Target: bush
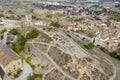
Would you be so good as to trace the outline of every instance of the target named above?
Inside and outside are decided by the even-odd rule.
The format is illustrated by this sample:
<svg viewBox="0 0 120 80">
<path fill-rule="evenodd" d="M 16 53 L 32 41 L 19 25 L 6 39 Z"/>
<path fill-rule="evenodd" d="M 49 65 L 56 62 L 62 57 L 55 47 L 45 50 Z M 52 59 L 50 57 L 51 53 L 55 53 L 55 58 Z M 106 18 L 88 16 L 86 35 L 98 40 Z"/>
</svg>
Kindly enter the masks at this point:
<svg viewBox="0 0 120 80">
<path fill-rule="evenodd" d="M 98 15 L 102 14 L 104 12 L 102 11 L 94 11 L 95 14 Z"/>
<path fill-rule="evenodd" d="M 13 43 L 12 48 L 15 52 L 19 54 L 20 53 L 24 50 L 24 46 L 18 45 L 19 44 L 14 44 Z"/>
<path fill-rule="evenodd" d="M 0 14 L 0 18 L 3 17 L 5 16 L 2 14 Z"/>
<path fill-rule="evenodd" d="M 32 58 L 31 57 L 27 57 L 26 60 L 26 62 L 30 65 L 33 70 L 35 70 L 36 67 L 34 67 L 36 66 L 31 63 Z"/>
<path fill-rule="evenodd" d="M 27 39 L 31 39 L 36 38 L 39 34 L 39 33 L 36 29 L 32 29 L 31 31 L 27 33 L 26 37 Z"/>
<path fill-rule="evenodd" d="M 4 34 L 2 33 L 6 32 L 6 29 L 4 29 L 0 31 L 0 34 Z"/>
<path fill-rule="evenodd" d="M 106 48 L 102 47 L 100 47 L 101 50 L 106 53 L 110 53 L 109 52 Z"/>
<path fill-rule="evenodd" d="M 14 34 L 12 35 L 17 35 L 18 33 L 17 29 L 11 29 L 9 33 Z"/>
<path fill-rule="evenodd" d="M 89 43 L 87 46 L 88 49 L 93 49 L 95 47 L 94 43 Z"/>
<path fill-rule="evenodd" d="M 94 37 L 94 33 L 92 32 L 88 32 L 87 36 L 88 34 L 88 37 L 93 38 Z"/>
<path fill-rule="evenodd" d="M 29 76 L 28 75 L 27 80 L 35 80 L 35 76 L 33 75 L 34 76 Z"/>
<path fill-rule="evenodd" d="M 35 74 L 31 76 L 29 76 L 28 75 L 27 80 L 35 80 L 37 78 L 42 79 L 43 75 L 41 74 Z"/>
<path fill-rule="evenodd" d="M 54 21 L 53 20 L 50 24 L 50 26 L 57 27 L 58 27 L 59 29 L 60 25 L 58 22 Z"/>
<path fill-rule="evenodd" d="M 25 45 L 27 40 L 26 39 L 23 35 L 19 35 L 17 40 L 17 44 L 23 46 Z"/>
<path fill-rule="evenodd" d="M 52 14 L 49 12 L 47 12 L 46 15 L 47 18 L 52 18 Z"/>
<path fill-rule="evenodd" d="M 19 77 L 20 73 L 21 75 L 22 70 L 17 70 L 17 72 L 12 76 L 15 78 Z"/>
</svg>

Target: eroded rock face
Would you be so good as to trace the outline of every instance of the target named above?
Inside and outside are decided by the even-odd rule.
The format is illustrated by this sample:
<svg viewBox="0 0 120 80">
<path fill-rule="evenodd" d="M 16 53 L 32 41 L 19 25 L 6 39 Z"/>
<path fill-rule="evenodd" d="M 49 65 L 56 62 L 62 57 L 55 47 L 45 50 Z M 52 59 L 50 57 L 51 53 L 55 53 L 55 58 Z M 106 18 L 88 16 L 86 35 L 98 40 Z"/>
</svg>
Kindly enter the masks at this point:
<svg viewBox="0 0 120 80">
<path fill-rule="evenodd" d="M 39 37 L 33 41 L 32 45 L 29 46 L 31 46 L 31 50 L 30 54 L 32 54 L 35 56 L 32 56 L 32 62 L 33 62 L 35 66 L 36 64 L 36 68 L 35 72 L 38 73 L 42 73 L 43 75 L 43 79 L 46 80 L 105 80 L 114 79 L 115 73 L 114 65 L 108 60 L 104 58 L 102 57 L 104 56 L 97 56 L 96 54 L 97 57 L 90 55 L 89 52 L 86 51 L 75 43 L 72 39 L 65 35 L 65 33 L 60 30 L 53 28 L 47 29 L 43 28 L 45 29 L 39 28 L 41 29 L 40 32 L 41 33 Z M 44 35 L 46 36 L 43 36 Z M 42 56 L 44 57 L 41 57 Z"/>
</svg>

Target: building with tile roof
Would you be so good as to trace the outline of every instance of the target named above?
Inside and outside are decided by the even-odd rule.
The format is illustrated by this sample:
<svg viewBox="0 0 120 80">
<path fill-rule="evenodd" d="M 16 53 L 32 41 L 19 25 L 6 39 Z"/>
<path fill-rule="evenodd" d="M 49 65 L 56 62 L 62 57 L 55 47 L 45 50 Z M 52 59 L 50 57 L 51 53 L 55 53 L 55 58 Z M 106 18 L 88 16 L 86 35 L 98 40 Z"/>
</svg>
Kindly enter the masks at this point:
<svg viewBox="0 0 120 80">
<path fill-rule="evenodd" d="M 11 77 L 13 76 L 11 75 L 15 74 L 13 73 L 20 69 L 22 69 L 22 59 L 18 56 L 20 55 L 18 55 L 11 49 L 7 46 L 1 43 L 0 44 L 0 75 L 2 79 L 5 73 L 7 75 Z"/>
</svg>

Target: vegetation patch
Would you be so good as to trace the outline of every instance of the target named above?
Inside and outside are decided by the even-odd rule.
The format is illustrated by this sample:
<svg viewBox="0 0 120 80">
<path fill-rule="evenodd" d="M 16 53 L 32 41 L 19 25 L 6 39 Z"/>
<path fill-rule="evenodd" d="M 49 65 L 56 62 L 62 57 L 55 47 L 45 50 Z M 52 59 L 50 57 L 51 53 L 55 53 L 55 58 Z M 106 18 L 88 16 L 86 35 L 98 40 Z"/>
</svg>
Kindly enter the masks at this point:
<svg viewBox="0 0 120 80">
<path fill-rule="evenodd" d="M 2 29 L 4 30 L 0 30 L 0 34 L 4 34 L 2 33 L 6 32 L 6 29 Z"/>
<path fill-rule="evenodd" d="M 17 29 L 11 29 L 9 33 L 15 35 L 19 34 L 18 33 Z"/>
<path fill-rule="evenodd" d="M 53 21 L 50 23 L 50 27 L 51 26 L 59 28 L 61 25 L 60 26 L 59 22 Z"/>
<path fill-rule="evenodd" d="M 17 44 L 13 44 L 12 47 L 13 50 L 18 54 L 19 54 L 24 50 L 24 46 L 22 46 Z"/>
<path fill-rule="evenodd" d="M 23 35 L 19 35 L 17 40 L 17 44 L 23 46 L 25 45 L 27 40 L 26 39 Z"/>
<path fill-rule="evenodd" d="M 31 63 L 32 58 L 31 57 L 27 57 L 26 60 L 26 62 L 30 65 L 33 70 L 35 70 L 36 67 L 34 67 L 36 66 Z"/>
<path fill-rule="evenodd" d="M 29 76 L 28 75 L 27 80 L 33 80 L 37 79 L 42 80 L 43 75 L 41 74 L 33 74 L 35 75 Z"/>
<path fill-rule="evenodd" d="M 95 47 L 94 43 L 88 43 L 88 45 L 86 45 L 86 48 L 89 49 L 93 49 Z"/>
<path fill-rule="evenodd" d="M 27 39 L 31 39 L 36 38 L 39 34 L 38 30 L 34 29 L 31 30 L 31 31 L 27 33 L 26 37 Z"/>
<path fill-rule="evenodd" d="M 14 79 L 15 78 L 19 77 L 22 72 L 22 70 L 18 69 L 20 70 L 15 71 L 17 72 L 13 74 Z"/>
<path fill-rule="evenodd" d="M 52 18 L 53 15 L 51 14 L 53 13 L 47 12 L 46 14 L 46 18 Z"/>
</svg>

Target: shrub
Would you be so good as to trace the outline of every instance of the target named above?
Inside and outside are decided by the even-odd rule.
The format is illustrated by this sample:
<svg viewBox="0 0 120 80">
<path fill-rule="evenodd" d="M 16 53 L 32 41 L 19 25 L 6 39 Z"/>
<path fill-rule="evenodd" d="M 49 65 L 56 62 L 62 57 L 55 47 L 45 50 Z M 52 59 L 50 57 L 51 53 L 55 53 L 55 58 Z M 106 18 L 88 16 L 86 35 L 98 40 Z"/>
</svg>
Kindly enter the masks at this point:
<svg viewBox="0 0 120 80">
<path fill-rule="evenodd" d="M 47 18 L 52 18 L 52 14 L 49 12 L 47 12 L 46 15 Z"/>
<path fill-rule="evenodd" d="M 23 35 L 19 35 L 17 40 L 17 44 L 23 46 L 25 45 L 27 40 L 26 39 Z"/>
<path fill-rule="evenodd" d="M 17 29 L 11 29 L 9 33 L 14 34 L 12 35 L 17 35 L 18 33 Z"/>
<path fill-rule="evenodd" d="M 15 78 L 19 77 L 20 73 L 21 75 L 22 70 L 17 70 L 17 72 L 12 76 Z"/>
<path fill-rule="evenodd" d="M 60 25 L 58 22 L 54 21 L 53 20 L 50 24 L 50 26 L 57 27 L 58 27 L 59 29 Z"/>
<path fill-rule="evenodd" d="M 15 52 L 19 54 L 20 53 L 24 50 L 24 46 L 18 45 L 19 44 L 14 44 L 13 43 L 12 48 Z"/>
<path fill-rule="evenodd" d="M 36 38 L 39 34 L 39 33 L 36 29 L 32 29 L 31 31 L 27 33 L 26 37 L 27 39 L 31 39 Z"/>
<path fill-rule="evenodd" d="M 41 74 L 35 74 L 31 76 L 29 76 L 28 75 L 27 80 L 35 80 L 37 78 L 42 79 L 43 75 Z"/>
<path fill-rule="evenodd" d="M 0 14 L 0 18 L 3 17 L 5 16 L 2 14 Z"/>
<path fill-rule="evenodd" d="M 0 31 L 0 34 L 4 34 L 2 33 L 6 32 L 6 29 L 4 29 Z"/>
<path fill-rule="evenodd" d="M 110 53 L 109 52 L 106 48 L 102 47 L 100 47 L 101 50 L 106 53 Z"/>
<path fill-rule="evenodd" d="M 31 63 L 32 58 L 31 57 L 27 57 L 26 60 L 26 61 L 34 71 L 36 67 L 34 67 L 36 66 Z"/>
<path fill-rule="evenodd" d="M 33 75 L 34 76 L 29 76 L 28 75 L 27 80 L 35 80 L 35 76 Z"/>
<path fill-rule="evenodd" d="M 94 43 L 88 43 L 87 48 L 89 49 L 93 49 L 95 47 Z"/>
</svg>

